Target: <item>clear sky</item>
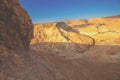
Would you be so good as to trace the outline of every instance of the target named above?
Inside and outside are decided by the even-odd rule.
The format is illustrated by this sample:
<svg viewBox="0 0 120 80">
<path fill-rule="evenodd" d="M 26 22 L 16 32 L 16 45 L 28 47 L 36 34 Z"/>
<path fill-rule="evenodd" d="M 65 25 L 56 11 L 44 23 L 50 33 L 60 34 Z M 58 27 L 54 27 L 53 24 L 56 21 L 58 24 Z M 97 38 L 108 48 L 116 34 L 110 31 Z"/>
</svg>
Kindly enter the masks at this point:
<svg viewBox="0 0 120 80">
<path fill-rule="evenodd" d="M 22 6 L 26 9 L 30 16 L 34 24 L 35 23 L 46 23 L 48 22 L 59 21 L 73 19 L 87 19 L 95 17 L 108 16 L 116 15 L 120 15 L 120 0 L 20 0 Z"/>
</svg>

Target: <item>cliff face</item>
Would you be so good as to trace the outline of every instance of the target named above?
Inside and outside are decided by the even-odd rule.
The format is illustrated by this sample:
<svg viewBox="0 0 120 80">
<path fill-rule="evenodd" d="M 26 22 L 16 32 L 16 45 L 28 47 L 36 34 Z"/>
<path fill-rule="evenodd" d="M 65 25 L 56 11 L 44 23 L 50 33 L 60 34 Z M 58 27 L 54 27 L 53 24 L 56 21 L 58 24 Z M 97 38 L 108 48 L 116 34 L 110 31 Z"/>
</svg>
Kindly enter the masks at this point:
<svg viewBox="0 0 120 80">
<path fill-rule="evenodd" d="M 119 17 L 117 21 L 117 19 L 112 17 L 112 18 L 111 22 L 105 20 L 103 25 L 103 22 L 97 23 L 96 24 L 94 20 L 88 21 L 74 21 L 55 23 L 45 24 L 35 25 L 34 30 L 34 37 L 31 42 L 31 44 L 35 44 L 34 43 L 38 44 L 38 46 L 31 46 L 31 48 L 33 48 L 26 51 L 22 49 L 26 49 L 29 47 L 29 43 L 32 36 L 32 26 L 31 21 L 25 10 L 21 8 L 18 0 L 0 0 L 0 80 L 120 80 L 120 45 L 119 47 L 120 41 L 120 34 Z M 58 54 L 66 54 L 70 55 L 74 53 L 75 53 L 74 56 L 69 56 L 73 58 L 67 58 L 66 55 L 63 56 L 55 55 L 56 53 Z M 115 45 L 99 45 L 102 44 L 100 43 L 105 44 L 107 40 L 108 44 L 109 44 L 113 41 Z M 12 50 L 22 50 L 24 51 L 19 51 L 17 52 Z M 98 45 L 95 45 L 96 40 Z M 95 33 L 91 33 L 93 30 Z M 77 50 L 78 54 L 75 54 Z M 87 45 L 82 45 L 82 44 L 86 44 Z M 93 45 L 95 46 L 90 46 Z M 52 53 L 54 54 L 49 54 Z"/>
<path fill-rule="evenodd" d="M 20 50 L 27 49 L 29 46 L 30 39 L 32 38 L 32 34 L 33 26 L 31 22 L 31 20 L 28 15 L 26 11 L 20 6 L 19 1 L 20 0 L 0 0 L 0 45 L 3 45 L 8 48 L 14 50 Z"/>
<path fill-rule="evenodd" d="M 74 21 L 58 22 L 44 24 L 40 24 L 34 25 L 34 37 L 31 42 L 31 48 L 37 51 L 39 55 L 42 55 L 46 62 L 50 63 L 50 65 L 52 68 L 50 72 L 54 74 L 54 80 L 119 80 L 120 78 L 120 35 L 120 19 L 119 17 L 115 17 L 109 18 L 99 18 L 87 20 L 80 21 L 78 20 Z M 45 80 L 48 78 L 43 78 L 40 80 Z M 38 55 L 34 58 L 37 59 Z M 52 77 L 48 79 L 52 80 Z M 51 67 L 46 67 L 49 68 Z"/>
<path fill-rule="evenodd" d="M 31 42 L 32 44 L 36 43 L 45 42 L 69 42 L 77 44 L 86 44 L 93 45 L 95 43 L 97 45 L 110 45 L 108 44 L 115 45 L 119 45 L 120 38 L 119 34 L 120 36 L 120 17 L 118 16 L 114 16 L 110 17 L 96 18 L 95 18 L 88 20 L 80 20 L 60 22 L 44 24 L 39 24 L 34 26 L 34 38 Z"/>
<path fill-rule="evenodd" d="M 89 48 L 97 45 L 102 46 L 100 45 L 110 46 L 115 45 L 119 46 L 120 44 L 120 17 L 118 16 L 113 16 L 111 17 L 95 18 L 88 20 L 77 20 L 61 22 L 56 22 L 44 24 L 40 24 L 34 25 L 34 37 L 31 42 L 31 44 L 36 44 L 31 46 L 35 47 L 33 48 L 37 47 L 38 50 L 42 50 L 44 49 L 52 51 L 54 51 L 50 53 L 56 53 L 61 55 L 65 55 L 66 54 L 71 56 L 71 54 L 73 55 L 81 53 L 84 53 L 88 51 L 86 50 L 90 50 Z M 105 47 L 104 50 L 107 50 L 108 47 Z M 92 53 L 93 50 L 92 49 L 90 53 Z M 99 53 L 100 48 L 99 50 L 98 48 L 98 53 Z M 96 51 L 97 49 L 97 48 L 95 49 Z"/>
<path fill-rule="evenodd" d="M 42 49 L 51 50 L 56 52 L 52 52 L 55 53 L 59 53 L 60 51 L 60 55 L 65 53 L 66 54 L 71 54 L 69 53 L 73 54 L 86 51 L 90 47 L 93 45 L 94 45 L 94 39 L 93 39 L 90 37 L 85 35 L 79 34 L 78 30 L 71 28 L 70 26 L 63 22 L 59 22 L 57 23 L 53 23 L 43 24 L 39 24 L 34 26 L 34 37 L 31 41 L 31 44 L 38 44 L 38 46 Z"/>
</svg>

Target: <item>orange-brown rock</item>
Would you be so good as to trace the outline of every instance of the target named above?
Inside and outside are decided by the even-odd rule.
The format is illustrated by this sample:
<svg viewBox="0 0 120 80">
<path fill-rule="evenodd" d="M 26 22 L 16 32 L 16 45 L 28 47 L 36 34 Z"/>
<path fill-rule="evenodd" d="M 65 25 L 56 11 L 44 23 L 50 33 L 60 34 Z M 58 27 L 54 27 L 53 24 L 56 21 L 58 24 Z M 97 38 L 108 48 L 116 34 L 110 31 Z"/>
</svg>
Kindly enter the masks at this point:
<svg viewBox="0 0 120 80">
<path fill-rule="evenodd" d="M 0 45 L 3 45 L 8 48 L 14 50 L 20 50 L 27 49 L 29 46 L 30 39 L 32 38 L 32 34 L 33 26 L 31 22 L 31 20 L 28 15 L 26 11 L 20 6 L 19 1 L 20 0 L 0 0 Z"/>
<path fill-rule="evenodd" d="M 77 51 L 77 53 L 79 52 L 83 52 L 87 50 L 87 48 L 88 50 L 90 46 L 94 45 L 94 39 L 93 39 L 90 37 L 85 35 L 79 34 L 79 32 L 75 29 L 71 28 L 70 26 L 63 22 L 59 22 L 57 23 L 41 24 L 35 25 L 34 28 L 34 37 L 31 42 L 31 46 L 33 44 L 40 44 L 39 47 L 39 49 L 45 49 L 55 51 L 55 53 L 60 53 L 60 54 L 64 53 L 68 54 L 66 53 L 70 53 L 75 54 Z"/>
<path fill-rule="evenodd" d="M 118 23 L 113 23 L 109 24 L 112 26 L 111 24 L 116 25 L 114 30 L 108 30 L 109 27 L 109 29 L 113 29 L 113 27 L 106 26 L 106 24 L 87 23 L 85 24 L 77 23 L 80 25 L 75 24 L 74 28 L 66 23 L 63 22 L 46 24 L 35 25 L 34 30 L 34 37 L 31 43 L 31 44 L 36 43 L 37 46 L 31 45 L 32 49 L 20 51 L 17 52 L 12 50 L 20 50 L 28 48 L 30 39 L 31 39 L 32 35 L 32 25 L 30 20 L 26 12 L 20 7 L 19 2 L 18 0 L 0 0 L 0 16 L 0 29 L 0 80 L 120 80 L 120 48 L 119 43 L 120 45 L 119 30 L 119 23 L 118 19 L 116 22 L 118 21 Z M 60 55 L 56 55 L 61 53 L 66 54 L 64 57 Z M 88 31 L 93 31 L 97 33 L 92 34 Z M 72 56 L 68 56 L 71 54 L 72 52 Z M 68 58 L 67 56 L 71 57 L 72 58 Z M 76 54 L 76 50 L 77 52 L 79 54 Z M 113 42 L 115 43 L 110 43 Z M 95 43 L 96 45 L 93 44 Z"/>
<path fill-rule="evenodd" d="M 120 17 L 118 16 L 113 16 L 111 17 L 95 18 L 88 20 L 75 20 L 68 22 L 70 21 L 51 23 L 43 24 L 39 24 L 34 26 L 34 37 L 31 42 L 31 44 L 35 44 L 36 42 L 36 45 L 34 45 L 34 49 L 36 47 L 37 50 L 43 50 L 43 49 L 55 51 L 50 53 L 55 53 L 59 54 L 63 56 L 65 54 L 74 56 L 72 55 L 75 55 L 77 51 L 78 56 L 80 52 L 81 53 L 85 53 L 91 46 L 92 45 L 97 45 L 104 46 L 102 45 L 109 46 L 107 45 L 111 46 L 114 45 L 119 46 L 120 44 Z M 105 51 L 108 48 L 104 48 Z M 92 54 L 92 51 L 91 52 Z"/>
<path fill-rule="evenodd" d="M 78 28 L 77 28 L 81 34 L 84 34 L 90 36 L 95 39 L 96 44 L 99 45 L 120 45 L 119 43 L 120 39 L 120 35 L 119 37 L 120 33 L 120 16 L 113 16 L 111 17 L 96 18 L 95 18 L 88 20 L 88 23 L 91 24 L 84 27 Z"/>
</svg>

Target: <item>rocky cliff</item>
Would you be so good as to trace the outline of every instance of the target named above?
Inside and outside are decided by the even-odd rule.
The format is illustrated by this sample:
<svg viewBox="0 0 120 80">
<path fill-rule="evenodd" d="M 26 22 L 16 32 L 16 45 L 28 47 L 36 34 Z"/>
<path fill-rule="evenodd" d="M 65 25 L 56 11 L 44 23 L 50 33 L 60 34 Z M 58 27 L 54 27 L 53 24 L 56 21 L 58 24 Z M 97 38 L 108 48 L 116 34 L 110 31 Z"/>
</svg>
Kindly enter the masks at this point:
<svg viewBox="0 0 120 80">
<path fill-rule="evenodd" d="M 107 23 L 105 19 L 104 21 L 105 23 L 100 24 L 95 22 L 96 19 L 91 21 L 81 20 L 72 21 L 55 23 L 43 24 L 35 25 L 34 30 L 34 37 L 31 42 L 31 49 L 27 50 L 25 50 L 29 47 L 29 43 L 32 36 L 32 26 L 31 21 L 25 10 L 21 8 L 18 0 L 0 0 L 0 80 L 120 80 L 120 48 L 119 43 L 120 45 L 119 38 L 119 18 L 117 19 L 113 17 L 107 21 Z M 90 34 L 93 30 L 95 33 Z M 72 59 L 67 57 L 72 57 Z M 71 54 L 72 52 L 72 56 L 70 56 Z M 111 27 L 114 26 L 115 28 Z M 110 23 L 109 20 L 111 21 Z M 107 45 L 102 45 L 105 44 Z M 62 57 L 61 55 L 62 52 Z"/>
<path fill-rule="evenodd" d="M 31 41 L 31 45 L 33 46 L 36 44 L 41 43 L 38 46 L 40 47 L 41 45 L 41 49 L 45 49 L 54 51 L 56 51 L 52 53 L 60 53 L 60 55 L 65 53 L 68 54 L 66 53 L 71 54 L 69 53 L 73 54 L 86 51 L 87 50 L 92 46 L 94 45 L 94 39 L 86 35 L 79 34 L 79 31 L 78 30 L 71 27 L 65 23 L 63 22 L 59 22 L 57 23 L 53 23 L 43 24 L 39 24 L 34 26 L 34 37 Z M 33 43 L 34 45 L 32 45 Z"/>
<path fill-rule="evenodd" d="M 88 20 L 80 20 L 60 22 L 56 22 L 44 24 L 38 24 L 34 25 L 34 37 L 31 42 L 31 48 L 35 50 L 40 54 L 40 52 L 43 57 L 43 54 L 47 62 L 49 62 L 52 67 L 53 68 L 51 72 L 53 74 L 54 72 L 54 79 L 57 80 L 119 80 L 120 78 L 120 66 L 120 35 L 120 17 L 118 16 L 114 16 L 112 17 L 95 18 Z"/>
<path fill-rule="evenodd" d="M 38 24 L 34 25 L 34 37 L 31 42 L 32 47 L 33 46 L 37 46 L 35 45 L 36 44 L 40 43 L 41 44 L 36 47 L 38 47 L 39 51 L 41 49 L 45 49 L 54 51 L 56 51 L 52 53 L 56 53 L 61 55 L 66 54 L 70 55 L 70 53 L 74 55 L 79 53 L 83 53 L 85 52 L 91 47 L 95 45 L 120 45 L 120 17 L 118 16 L 113 16 L 111 17 L 95 18 L 88 20 L 77 20 L 61 22 L 56 22 L 44 24 Z M 34 45 L 32 45 L 33 43 Z"/>
<path fill-rule="evenodd" d="M 19 1 L 20 0 L 0 0 L 0 45 L 3 45 L 8 48 L 14 50 L 20 50 L 27 49 L 29 47 L 29 43 L 32 37 L 33 26 L 31 22 L 31 20 L 28 15 L 26 11 L 20 6 Z"/>
</svg>

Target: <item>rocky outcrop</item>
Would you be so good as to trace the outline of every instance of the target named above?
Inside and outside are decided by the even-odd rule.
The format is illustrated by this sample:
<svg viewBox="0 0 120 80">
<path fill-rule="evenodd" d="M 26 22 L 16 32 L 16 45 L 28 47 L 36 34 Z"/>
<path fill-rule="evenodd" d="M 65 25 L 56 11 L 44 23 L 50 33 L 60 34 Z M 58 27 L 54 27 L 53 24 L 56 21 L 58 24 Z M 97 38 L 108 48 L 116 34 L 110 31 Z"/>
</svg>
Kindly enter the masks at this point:
<svg viewBox="0 0 120 80">
<path fill-rule="evenodd" d="M 91 47 L 89 46 L 94 45 L 94 41 L 93 36 L 86 34 L 81 33 L 82 30 L 75 28 L 74 28 L 67 24 L 63 22 L 46 24 L 35 25 L 34 30 L 34 37 L 31 43 L 37 43 L 39 47 L 32 45 L 31 46 L 32 49 L 26 50 L 28 48 L 30 40 L 32 36 L 32 25 L 28 15 L 27 14 L 20 6 L 18 0 L 0 0 L 0 80 L 119 80 L 120 78 L 120 46 L 116 46 L 116 45 L 112 46 L 106 45 L 96 45 Z M 71 52 L 76 53 L 77 50 L 78 52 L 79 53 L 83 53 L 85 54 L 73 54 L 76 56 L 70 56 L 73 57 L 68 59 L 68 58 L 57 55 L 53 54 L 55 53 L 67 53 L 69 56 Z M 87 23 L 84 28 L 90 27 L 92 25 Z M 120 43 L 118 38 L 115 42 Z M 17 52 L 13 50 L 15 50 L 22 50 L 24 51 L 19 51 Z M 111 32 L 118 34 L 118 32 L 112 31 Z M 112 34 L 114 40 L 116 36 Z M 75 25 L 79 26 L 77 23 Z M 100 24 L 99 26 L 102 28 Z M 84 33 L 86 33 L 84 29 Z M 79 25 L 83 25 L 85 24 L 83 24 Z M 86 45 L 81 45 L 84 44 Z"/>
<path fill-rule="evenodd" d="M 96 45 L 120 45 L 119 43 L 120 39 L 120 35 L 119 37 L 120 33 L 120 16 L 114 16 L 110 17 L 96 18 L 95 18 L 88 20 L 88 23 L 91 24 L 84 27 L 81 27 L 77 28 L 81 34 L 84 34 L 90 36 L 95 39 L 96 43 Z"/>
<path fill-rule="evenodd" d="M 91 47 L 93 44 L 94 46 L 94 39 L 93 39 L 90 37 L 85 35 L 79 34 L 79 31 L 70 27 L 70 26 L 63 22 L 57 22 L 57 23 L 41 24 L 35 25 L 34 28 L 34 37 L 31 42 L 32 47 L 34 43 L 34 45 L 37 44 L 38 44 L 39 47 L 41 46 L 41 49 L 45 49 L 54 51 L 56 51 L 52 53 L 56 53 L 59 54 L 60 52 L 60 55 L 66 53 L 66 54 L 69 53 L 73 54 L 81 52 L 81 53 L 85 51 Z M 40 48 L 38 48 L 39 51 Z"/>
<path fill-rule="evenodd" d="M 61 22 L 57 22 L 45 24 L 40 24 L 34 25 L 34 37 L 31 42 L 31 45 L 35 47 L 34 48 L 36 47 L 36 49 L 40 50 L 47 49 L 45 50 L 50 50 L 55 51 L 50 53 L 55 53 L 59 54 L 63 56 L 64 54 L 73 55 L 81 53 L 85 53 L 88 49 L 94 45 L 120 45 L 120 25 L 120 17 L 118 16 L 113 16 L 111 17 L 95 18 L 87 20 L 77 20 Z"/>
<path fill-rule="evenodd" d="M 8 48 L 14 50 L 20 50 L 27 49 L 29 46 L 30 39 L 32 38 L 32 34 L 33 26 L 31 22 L 31 20 L 28 15 L 26 11 L 20 6 L 19 1 L 20 0 L 0 0 L 0 45 L 3 45 Z"/>
<path fill-rule="evenodd" d="M 48 80 L 53 80 L 52 73 L 48 71 L 52 71 L 48 69 L 50 69 L 50 67 L 46 64 L 50 64 L 46 62 L 45 63 L 39 55 L 39 57 L 31 54 L 34 52 L 32 51 L 25 50 L 28 49 L 30 40 L 32 38 L 32 34 L 33 26 L 29 17 L 27 13 L 24 9 L 22 9 L 19 3 L 19 0 L 0 0 L 0 80 L 45 80 L 50 79 Z M 17 49 L 17 53 L 16 51 Z M 34 53 L 36 53 L 35 51 Z M 47 68 L 48 66 L 49 68 Z M 19 50 L 21 51 L 18 51 Z"/>
</svg>

